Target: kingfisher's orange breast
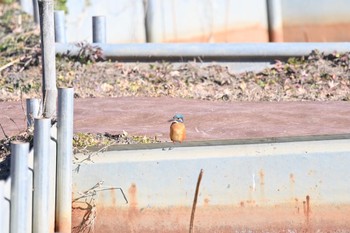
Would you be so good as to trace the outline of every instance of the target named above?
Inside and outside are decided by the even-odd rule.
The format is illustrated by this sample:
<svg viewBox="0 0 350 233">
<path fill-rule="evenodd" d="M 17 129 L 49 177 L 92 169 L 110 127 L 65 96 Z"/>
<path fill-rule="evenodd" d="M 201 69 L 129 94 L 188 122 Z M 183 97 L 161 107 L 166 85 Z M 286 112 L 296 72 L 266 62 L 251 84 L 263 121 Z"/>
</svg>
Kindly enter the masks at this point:
<svg viewBox="0 0 350 233">
<path fill-rule="evenodd" d="M 177 122 L 173 122 L 170 127 L 170 139 L 174 142 L 180 142 L 180 143 L 185 140 L 186 136 L 186 129 L 184 124 L 182 123 Z"/>
</svg>

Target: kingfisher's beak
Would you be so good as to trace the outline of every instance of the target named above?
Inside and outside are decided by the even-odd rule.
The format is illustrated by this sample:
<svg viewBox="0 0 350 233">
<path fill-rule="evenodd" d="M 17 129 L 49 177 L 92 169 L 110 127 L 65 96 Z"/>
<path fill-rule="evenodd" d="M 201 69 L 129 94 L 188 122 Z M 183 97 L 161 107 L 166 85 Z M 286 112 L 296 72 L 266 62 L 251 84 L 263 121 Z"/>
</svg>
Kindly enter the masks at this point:
<svg viewBox="0 0 350 233">
<path fill-rule="evenodd" d="M 170 122 L 174 121 L 173 117 L 172 119 L 168 120 L 168 122 Z"/>
</svg>

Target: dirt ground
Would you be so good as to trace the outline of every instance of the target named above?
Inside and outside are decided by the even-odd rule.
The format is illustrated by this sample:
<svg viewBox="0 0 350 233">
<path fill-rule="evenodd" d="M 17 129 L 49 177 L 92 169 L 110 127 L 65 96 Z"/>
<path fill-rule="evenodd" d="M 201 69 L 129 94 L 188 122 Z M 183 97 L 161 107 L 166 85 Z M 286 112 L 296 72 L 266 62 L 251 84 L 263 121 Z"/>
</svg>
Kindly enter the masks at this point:
<svg viewBox="0 0 350 233">
<path fill-rule="evenodd" d="M 329 102 L 226 102 L 195 100 L 187 100 L 179 98 L 161 97 L 121 97 L 117 98 L 99 98 L 75 99 L 74 114 L 74 132 L 99 133 L 107 132 L 113 134 L 121 133 L 125 131 L 131 134 L 144 135 L 152 137 L 156 136 L 160 141 L 168 141 L 169 125 L 168 120 L 176 113 L 184 113 L 188 136 L 187 141 L 268 137 L 335 134 L 350 133 L 350 103 L 337 101 Z M 0 122 L 8 136 L 12 136 L 25 129 L 25 121 L 21 102 L 0 102 Z M 0 133 L 0 138 L 4 137 L 3 133 Z"/>
</svg>

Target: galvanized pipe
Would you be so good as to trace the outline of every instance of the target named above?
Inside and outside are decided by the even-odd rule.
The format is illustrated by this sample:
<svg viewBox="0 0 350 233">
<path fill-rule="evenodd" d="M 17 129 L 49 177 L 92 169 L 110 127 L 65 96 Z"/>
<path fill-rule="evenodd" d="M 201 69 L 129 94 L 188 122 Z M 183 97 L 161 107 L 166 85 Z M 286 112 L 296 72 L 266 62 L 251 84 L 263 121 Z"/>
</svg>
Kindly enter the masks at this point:
<svg viewBox="0 0 350 233">
<path fill-rule="evenodd" d="M 283 42 L 284 38 L 283 37 L 283 26 L 282 11 L 281 0 L 267 0 L 267 9 L 268 21 L 269 41 L 272 42 Z"/>
<path fill-rule="evenodd" d="M 50 145 L 50 163 L 49 165 L 50 169 L 49 173 L 50 179 L 50 207 L 49 213 L 50 217 L 50 226 L 55 226 L 55 210 L 56 190 L 56 168 L 57 148 L 57 125 L 55 124 L 51 126 L 50 133 L 50 138 L 51 136 Z"/>
<path fill-rule="evenodd" d="M 33 6 L 33 11 L 34 21 L 37 25 L 38 24 L 40 23 L 39 14 L 38 0 L 32 0 Z"/>
<path fill-rule="evenodd" d="M 29 14 L 32 14 L 32 5 L 30 1 L 31 0 L 19 0 L 20 6 L 21 6 L 21 10 Z"/>
<path fill-rule="evenodd" d="M 28 128 L 34 125 L 34 118 L 38 117 L 39 116 L 40 106 L 40 100 L 38 99 L 32 98 L 30 99 L 26 99 L 26 110 L 27 122 L 27 126 Z"/>
<path fill-rule="evenodd" d="M 56 199 L 56 217 L 55 230 L 62 233 L 71 232 L 72 204 L 72 154 L 73 150 L 72 146 L 73 134 L 73 124 L 74 88 L 58 88 L 58 96 L 57 137 L 57 171 L 56 180 L 57 184 Z"/>
<path fill-rule="evenodd" d="M 10 231 L 10 192 L 11 178 L 10 178 L 5 181 L 1 181 L 0 182 L 1 183 L 2 182 L 3 188 L 2 186 L 3 190 L 2 196 L 0 193 L 0 212 L 2 212 L 2 214 L 0 220 L 0 233 L 2 230 L 2 233 L 9 233 Z"/>
<path fill-rule="evenodd" d="M 40 100 L 38 99 L 27 99 L 26 103 L 27 105 L 27 127 L 32 127 L 32 125 L 34 129 L 34 119 L 39 116 L 40 106 L 39 107 Z M 30 200 L 33 200 L 33 176 L 34 178 L 33 170 L 34 166 L 33 151 L 31 151 L 28 156 L 28 173 L 29 173 L 28 177 L 29 181 L 28 180 L 29 185 L 27 190 Z M 32 216 L 33 212 L 33 205 L 29 205 L 31 206 L 28 209 L 28 216 Z M 30 221 L 30 229 L 32 229 L 32 221 Z"/>
<path fill-rule="evenodd" d="M 33 208 L 33 232 L 44 233 L 50 232 L 54 232 L 54 226 L 50 226 L 50 196 L 54 194 L 50 192 L 50 136 L 51 118 L 36 118 L 34 122 L 34 185 Z"/>
<path fill-rule="evenodd" d="M 106 17 L 104 16 L 93 16 L 92 19 L 92 25 L 93 39 L 93 43 L 106 43 Z"/>
<path fill-rule="evenodd" d="M 57 97 L 56 78 L 55 55 L 54 17 L 53 11 L 54 7 L 54 0 L 38 0 L 39 8 L 41 36 L 42 58 L 42 76 L 43 82 L 42 82 L 43 106 L 43 116 L 50 118 L 56 116 L 56 101 Z"/>
<path fill-rule="evenodd" d="M 10 233 L 23 233 L 30 232 L 30 226 L 31 216 L 27 216 L 31 203 L 31 201 L 28 195 L 28 173 L 28 163 L 29 143 L 17 141 L 13 141 L 11 144 L 11 166 L 10 170 L 11 180 L 11 196 L 10 229 Z"/>
<path fill-rule="evenodd" d="M 6 208 L 4 194 L 5 185 L 5 181 L 1 180 L 0 181 L 0 227 L 0 233 L 5 233 L 4 229 L 3 229 L 6 223 L 4 217 L 6 212 L 9 212 L 9 209 Z"/>
<path fill-rule="evenodd" d="M 160 60 L 171 61 L 177 61 L 182 62 L 188 60 L 198 59 L 204 61 L 226 61 L 224 62 L 237 61 L 243 62 L 268 61 L 292 57 L 299 57 L 308 55 L 311 51 L 316 49 L 325 53 L 332 53 L 335 51 L 342 53 L 350 51 L 350 42 L 335 42 L 333 43 L 216 43 L 212 44 L 194 43 L 183 44 L 169 43 L 129 44 L 94 44 L 102 49 L 107 59 L 116 59 L 120 61 L 147 61 L 147 62 Z M 69 51 L 69 55 L 77 55 L 81 48 L 74 44 L 60 44 L 56 43 L 56 54 L 65 54 Z"/>
<path fill-rule="evenodd" d="M 33 169 L 33 151 L 31 151 L 28 155 L 28 169 L 27 171 L 28 175 L 28 179 L 27 194 L 29 202 L 28 204 L 29 206 L 27 210 L 28 225 L 28 229 L 32 229 L 32 221 L 33 215 L 32 217 L 33 211 L 33 176 L 34 178 Z"/>
<path fill-rule="evenodd" d="M 58 10 L 60 11 L 54 11 L 54 16 L 55 34 L 55 42 L 58 43 L 64 43 L 68 42 L 66 40 L 65 23 L 65 14 L 63 10 Z"/>
</svg>

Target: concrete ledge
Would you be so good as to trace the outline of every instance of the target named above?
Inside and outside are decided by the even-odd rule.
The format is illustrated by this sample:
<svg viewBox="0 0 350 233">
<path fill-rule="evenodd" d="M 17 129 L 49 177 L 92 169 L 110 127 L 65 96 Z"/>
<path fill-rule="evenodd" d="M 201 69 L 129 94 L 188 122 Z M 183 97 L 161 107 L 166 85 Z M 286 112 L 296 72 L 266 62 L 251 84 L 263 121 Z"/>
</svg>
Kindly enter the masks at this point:
<svg viewBox="0 0 350 233">
<path fill-rule="evenodd" d="M 154 148 L 131 150 L 114 150 L 92 155 L 90 161 L 78 163 L 79 171 L 73 174 L 74 197 L 100 183 L 99 188 L 106 188 L 105 191 L 96 191 L 97 218 L 104 216 L 94 227 L 99 233 L 103 227 L 116 227 L 128 223 L 131 228 L 153 232 L 185 229 L 188 224 L 195 187 L 199 171 L 204 170 L 198 201 L 197 227 L 205 232 L 222 227 L 228 229 L 219 232 L 231 232 L 239 227 L 243 229 L 278 229 L 282 226 L 289 226 L 293 229 L 302 229 L 307 221 L 307 227 L 317 227 L 317 229 L 342 229 L 345 219 L 339 215 L 345 216 L 350 207 L 350 187 L 348 183 L 350 172 L 348 168 L 350 161 L 350 142 L 349 135 L 340 135 L 336 136 L 324 136 L 300 138 L 268 139 L 247 143 L 224 143 L 217 145 L 211 143 L 176 147 L 170 150 L 164 144 Z M 149 222 L 165 222 L 176 224 L 170 226 L 154 225 L 150 228 Z M 129 203 L 126 203 L 120 190 L 109 190 L 108 187 L 119 187 L 124 193 Z M 117 217 L 109 217 L 104 214 L 99 214 L 102 209 L 104 213 L 119 213 Z M 73 215 L 76 222 L 82 212 L 76 211 Z M 77 155 L 79 161 L 88 155 Z M 126 227 L 124 233 L 131 229 Z M 208 219 L 209 212 L 212 218 Z"/>
</svg>

